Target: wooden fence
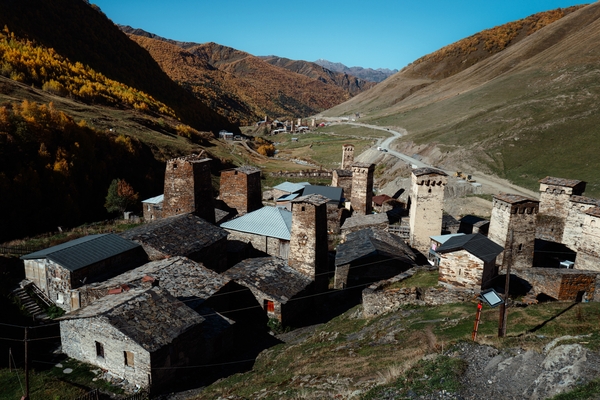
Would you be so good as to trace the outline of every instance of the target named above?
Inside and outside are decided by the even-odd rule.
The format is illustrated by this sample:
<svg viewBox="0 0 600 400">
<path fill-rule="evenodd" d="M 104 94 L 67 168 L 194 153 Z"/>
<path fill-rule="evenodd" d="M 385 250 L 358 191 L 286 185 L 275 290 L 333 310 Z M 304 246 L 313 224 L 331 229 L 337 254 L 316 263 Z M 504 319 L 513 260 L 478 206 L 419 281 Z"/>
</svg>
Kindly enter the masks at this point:
<svg viewBox="0 0 600 400">
<path fill-rule="evenodd" d="M 32 246 L 16 245 L 18 246 L 0 246 L 0 254 L 7 255 L 11 255 L 20 256 L 35 252 L 36 251 L 40 250 L 40 248 L 38 247 Z"/>
</svg>

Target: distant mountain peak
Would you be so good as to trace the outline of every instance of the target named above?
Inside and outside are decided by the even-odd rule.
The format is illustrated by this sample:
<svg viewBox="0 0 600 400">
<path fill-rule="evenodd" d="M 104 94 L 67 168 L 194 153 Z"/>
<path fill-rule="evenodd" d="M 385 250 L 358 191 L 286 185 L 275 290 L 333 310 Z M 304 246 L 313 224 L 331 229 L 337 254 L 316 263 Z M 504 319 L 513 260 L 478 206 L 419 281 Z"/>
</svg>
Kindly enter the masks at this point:
<svg viewBox="0 0 600 400">
<path fill-rule="evenodd" d="M 381 82 L 399 71 L 396 69 L 392 70 L 385 68 L 381 68 L 375 69 L 359 67 L 359 66 L 350 67 L 338 62 L 333 62 L 323 59 L 317 59 L 314 63 L 335 72 L 346 73 L 371 82 Z"/>
</svg>

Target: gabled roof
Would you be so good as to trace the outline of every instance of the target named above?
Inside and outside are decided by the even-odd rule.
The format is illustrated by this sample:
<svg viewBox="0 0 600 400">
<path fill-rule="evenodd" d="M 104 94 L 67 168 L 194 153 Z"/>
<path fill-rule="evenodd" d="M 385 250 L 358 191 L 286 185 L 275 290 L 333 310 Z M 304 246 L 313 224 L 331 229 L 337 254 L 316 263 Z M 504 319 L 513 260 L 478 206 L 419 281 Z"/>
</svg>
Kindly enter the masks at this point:
<svg viewBox="0 0 600 400">
<path fill-rule="evenodd" d="M 290 240 L 290 236 L 292 221 L 292 213 L 286 209 L 275 207 L 266 206 L 262 208 L 221 224 L 221 228 L 242 232 L 254 234 L 262 236 L 272 237 L 284 240 Z"/>
<path fill-rule="evenodd" d="M 299 183 L 295 183 L 289 182 L 286 181 L 274 187 L 273 189 L 276 189 L 290 193 L 294 193 L 303 190 L 305 186 L 309 184 L 308 182 Z"/>
<path fill-rule="evenodd" d="M 374 196 L 372 199 L 372 202 L 378 206 L 381 206 L 386 201 L 393 199 L 391 196 L 385 194 L 381 194 L 381 195 Z"/>
<path fill-rule="evenodd" d="M 560 178 L 547 176 L 547 177 L 541 179 L 537 182 L 544 184 L 556 186 L 570 187 L 574 187 L 580 184 L 585 182 L 578 180 Z"/>
<path fill-rule="evenodd" d="M 253 258 L 242 261 L 222 274 L 229 278 L 244 286 L 255 289 L 270 296 L 275 300 L 284 304 L 294 296 L 310 285 L 312 281 L 309 277 L 292 268 L 287 265 L 287 261 L 277 257 L 264 257 L 260 258 Z"/>
<path fill-rule="evenodd" d="M 71 271 L 74 271 L 121 254 L 141 246 L 131 241 L 114 234 L 97 234 L 83 237 L 52 247 L 22 256 L 21 259 L 25 260 L 32 259 L 48 259 Z"/>
<path fill-rule="evenodd" d="M 304 189 L 301 195 L 305 196 L 313 194 L 318 194 L 328 198 L 330 203 L 340 203 L 342 199 L 343 195 L 343 189 L 339 187 L 324 186 L 314 185 L 308 185 L 304 187 Z"/>
<path fill-rule="evenodd" d="M 164 202 L 164 194 L 162 194 L 157 196 L 141 201 L 143 202 L 141 203 L 158 204 Z"/>
<path fill-rule="evenodd" d="M 115 328 L 148 351 L 153 352 L 170 343 L 181 334 L 194 326 L 203 322 L 204 318 L 183 303 L 171 296 L 166 290 L 159 287 L 155 287 L 144 290 L 134 290 L 104 297 L 85 307 L 65 315 L 59 319 L 64 320 L 88 318 L 99 318 Z"/>
<path fill-rule="evenodd" d="M 130 230 L 124 232 L 120 235 L 127 239 L 135 241 L 147 246 L 160 250 L 161 253 L 173 256 L 181 255 L 185 256 L 190 255 L 207 247 L 222 239 L 226 238 L 228 233 L 222 229 L 193 214 L 183 214 L 156 220 L 155 222 L 144 224 Z"/>
<path fill-rule="evenodd" d="M 376 225 L 389 224 L 389 216 L 385 213 L 379 213 L 377 214 L 359 215 L 355 215 L 345 220 L 341 228 L 343 230 L 355 228 L 362 226 L 365 227 Z"/>
<path fill-rule="evenodd" d="M 290 201 L 300 196 L 300 194 L 298 193 L 291 193 L 282 196 L 275 200 L 278 202 Z"/>
<path fill-rule="evenodd" d="M 441 244 L 443 244 L 447 242 L 450 239 L 457 236 L 463 236 L 466 234 L 462 233 L 457 233 L 455 234 L 450 234 L 431 236 L 430 239 Z"/>
<path fill-rule="evenodd" d="M 340 244 L 337 248 L 335 262 L 336 266 L 343 265 L 367 257 L 375 255 L 382 255 L 406 264 L 414 264 L 415 257 L 414 254 L 401 238 L 379 229 L 368 228 L 348 234 L 345 243 Z"/>
<path fill-rule="evenodd" d="M 90 284 L 79 288 L 81 292 L 88 290 L 99 291 L 106 295 L 110 289 L 118 288 L 124 285 L 132 289 L 142 289 L 147 287 L 143 279 L 151 278 L 158 281 L 158 285 L 170 294 L 193 308 L 207 299 L 227 284 L 228 279 L 196 262 L 185 257 L 180 256 L 151 262 L 102 282 Z"/>
<path fill-rule="evenodd" d="M 495 199 L 500 200 L 510 204 L 514 204 L 525 203 L 530 202 L 539 203 L 539 200 L 538 200 L 528 197 L 516 194 L 500 193 L 493 195 L 494 200 Z"/>
<path fill-rule="evenodd" d="M 452 237 L 437 249 L 436 252 L 440 253 L 451 252 L 464 249 L 476 257 L 486 262 L 493 261 L 504 249 L 504 248 L 481 234 L 477 233 L 478 234 L 472 234 Z"/>
</svg>

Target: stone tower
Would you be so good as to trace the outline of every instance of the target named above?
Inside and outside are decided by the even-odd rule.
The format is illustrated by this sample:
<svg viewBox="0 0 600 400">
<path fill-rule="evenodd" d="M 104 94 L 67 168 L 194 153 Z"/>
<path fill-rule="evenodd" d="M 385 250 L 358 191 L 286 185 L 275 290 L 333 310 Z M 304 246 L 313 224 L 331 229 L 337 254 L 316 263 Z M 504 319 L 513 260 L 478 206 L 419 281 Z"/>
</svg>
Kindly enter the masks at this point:
<svg viewBox="0 0 600 400">
<path fill-rule="evenodd" d="M 243 166 L 237 168 L 221 171 L 220 186 L 220 199 L 224 201 L 228 206 L 237 210 L 238 214 L 242 215 L 256 210 L 262 207 L 262 198 L 260 176 L 260 169 L 249 166 Z"/>
<path fill-rule="evenodd" d="M 362 163 L 352 163 L 352 181 L 351 204 L 355 213 L 362 215 L 366 215 L 371 213 L 372 209 L 374 164 Z"/>
<path fill-rule="evenodd" d="M 328 282 L 328 249 L 327 226 L 327 203 L 329 199 L 321 195 L 313 194 L 299 197 L 292 201 L 292 222 L 290 242 L 290 249 L 288 259 L 288 265 L 314 280 L 318 289 L 326 290 Z"/>
<path fill-rule="evenodd" d="M 489 239 L 504 247 L 504 252 L 498 256 L 497 262 L 505 271 L 510 262 L 511 267 L 518 269 L 529 268 L 533 266 L 534 249 L 536 230 L 536 223 L 540 202 L 534 199 L 514 194 L 501 194 L 493 196 L 493 206 L 488 234 Z"/>
<path fill-rule="evenodd" d="M 600 247 L 600 207 L 593 207 L 585 212 L 584 222 L 582 228 L 582 235 L 586 238 L 581 243 L 577 251 L 577 256 L 575 262 L 575 268 L 585 270 L 600 271 L 600 254 L 598 250 Z"/>
<path fill-rule="evenodd" d="M 447 184 L 447 174 L 440 170 L 432 168 L 420 168 L 412 170 L 411 179 L 411 190 L 409 200 L 410 204 L 409 208 L 410 226 L 410 245 L 414 248 L 422 252 L 428 252 L 430 245 L 430 236 L 440 235 L 442 230 L 442 223 L 444 199 L 444 189 Z"/>
<path fill-rule="evenodd" d="M 600 200 L 590 198 L 583 196 L 574 195 L 570 197 L 568 213 L 565 221 L 562 241 L 560 242 L 573 251 L 577 251 L 581 244 L 584 238 L 583 233 L 583 228 L 586 217 L 586 212 L 592 208 L 600 206 Z"/>
<path fill-rule="evenodd" d="M 574 195 L 581 196 L 585 190 L 586 183 L 582 181 L 551 177 L 547 177 L 540 180 L 540 197 L 539 214 L 537 222 L 537 228 L 536 237 L 544 240 L 561 243 L 563 237 L 564 227 L 569 207 L 570 197 Z"/>
<path fill-rule="evenodd" d="M 342 158 L 341 169 L 344 170 L 350 170 L 352 165 L 354 162 L 354 145 L 350 144 L 344 144 L 342 147 L 343 156 Z"/>
<path fill-rule="evenodd" d="M 191 155 L 168 160 L 166 168 L 165 177 L 163 211 L 163 217 L 167 217 L 187 213 L 193 213 L 211 223 L 215 223 L 215 214 L 213 193 L 210 166 L 210 159 L 195 155 Z"/>
</svg>

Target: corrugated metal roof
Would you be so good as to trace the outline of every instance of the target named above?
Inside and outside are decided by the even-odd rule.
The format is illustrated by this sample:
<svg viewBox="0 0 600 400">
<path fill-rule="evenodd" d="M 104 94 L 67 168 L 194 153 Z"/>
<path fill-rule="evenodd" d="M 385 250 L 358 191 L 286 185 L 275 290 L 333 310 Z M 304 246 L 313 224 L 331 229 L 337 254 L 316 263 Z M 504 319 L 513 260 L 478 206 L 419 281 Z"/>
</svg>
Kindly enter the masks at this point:
<svg viewBox="0 0 600 400">
<path fill-rule="evenodd" d="M 161 194 L 161 195 L 150 198 L 142 201 L 142 203 L 156 204 L 160 203 L 164 201 L 164 194 Z"/>
<path fill-rule="evenodd" d="M 266 206 L 262 208 L 227 222 L 221 224 L 221 228 L 264 236 L 272 237 L 290 241 L 290 236 L 292 221 L 292 213 L 286 209 L 274 207 Z"/>
<path fill-rule="evenodd" d="M 443 244 L 451 238 L 458 236 L 463 236 L 466 234 L 462 233 L 458 233 L 454 234 L 450 234 L 442 235 L 432 236 L 429 238 L 441 244 Z"/>
<path fill-rule="evenodd" d="M 298 197 L 300 195 L 297 193 L 292 193 L 290 194 L 284 195 L 280 197 L 276 200 L 277 202 L 290 201 Z"/>
<path fill-rule="evenodd" d="M 448 252 L 463 249 L 484 261 L 489 262 L 494 260 L 504 249 L 504 248 L 481 234 L 474 234 L 459 236 L 455 236 L 447 241 L 436 250 L 439 253 Z"/>
<path fill-rule="evenodd" d="M 343 196 L 343 189 L 339 187 L 324 186 L 316 185 L 309 185 L 304 188 L 302 195 L 305 196 L 313 194 L 318 194 L 323 196 L 330 200 L 330 202 L 335 203 L 339 203 Z"/>
<path fill-rule="evenodd" d="M 22 256 L 21 259 L 41 259 L 46 258 L 58 264 L 71 271 L 74 271 L 79 269 L 126 252 L 140 246 L 140 245 L 114 234 L 98 234 L 83 237 L 52 247 Z"/>
<path fill-rule="evenodd" d="M 303 190 L 306 185 L 308 185 L 307 181 L 305 186 L 304 182 L 302 183 L 296 183 L 288 182 L 286 181 L 274 187 L 274 189 L 276 189 L 284 191 L 290 193 L 294 193 Z"/>
</svg>

